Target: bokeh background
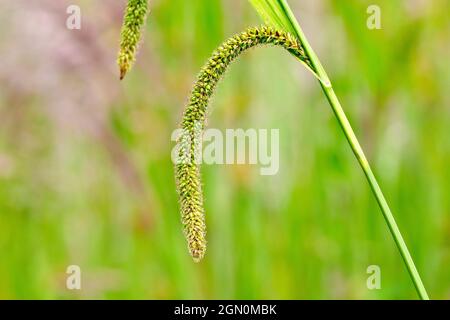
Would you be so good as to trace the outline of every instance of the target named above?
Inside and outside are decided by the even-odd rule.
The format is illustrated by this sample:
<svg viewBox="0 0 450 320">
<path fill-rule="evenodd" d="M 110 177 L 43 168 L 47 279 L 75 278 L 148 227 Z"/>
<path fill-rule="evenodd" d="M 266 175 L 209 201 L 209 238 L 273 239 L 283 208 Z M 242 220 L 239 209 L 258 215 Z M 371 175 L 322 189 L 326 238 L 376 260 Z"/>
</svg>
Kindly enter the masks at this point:
<svg viewBox="0 0 450 320">
<path fill-rule="evenodd" d="M 226 38 L 248 26 L 262 23 L 246 0 L 150 0 L 151 11 L 137 64 L 125 80 L 119 83 L 116 59 L 124 1 L 8 0 L 1 3 L 0 21 L 0 298 L 129 299 L 409 299 L 417 296 L 375 200 L 316 80 L 293 57 L 276 47 L 250 51 L 232 66 L 213 99 L 210 128 L 280 128 L 280 170 L 276 176 L 259 176 L 259 166 L 203 166 L 209 247 L 204 261 L 195 265 L 188 253 L 181 226 L 170 151 L 174 145 L 170 138 L 179 121 L 197 72 L 213 50 Z M 432 299 L 450 299 L 450 92 L 450 18 L 449 0 L 290 0 L 293 9 L 325 67 L 385 193 Z M 68 291 L 65 286 L 67 266 L 75 264 L 82 268 L 82 291 Z M 73 3 L 81 6 L 82 30 L 66 29 L 66 8 Z M 371 3 L 381 6 L 382 30 L 368 30 L 366 9 Z M 378 265 L 381 269 L 381 290 L 367 290 L 367 266 Z"/>
</svg>

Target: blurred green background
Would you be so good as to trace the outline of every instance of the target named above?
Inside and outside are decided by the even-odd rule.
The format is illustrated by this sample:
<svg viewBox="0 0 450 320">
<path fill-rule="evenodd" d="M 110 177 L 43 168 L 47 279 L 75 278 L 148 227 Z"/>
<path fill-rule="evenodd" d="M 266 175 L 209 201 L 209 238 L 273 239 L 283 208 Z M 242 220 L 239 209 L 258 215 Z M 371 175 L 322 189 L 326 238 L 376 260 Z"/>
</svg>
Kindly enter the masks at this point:
<svg viewBox="0 0 450 320">
<path fill-rule="evenodd" d="M 276 176 L 259 176 L 259 166 L 203 166 L 209 244 L 205 259 L 196 265 L 189 256 L 182 232 L 170 152 L 174 145 L 170 138 L 179 121 L 197 72 L 212 52 L 223 40 L 248 26 L 262 23 L 246 0 L 150 0 L 151 12 L 136 66 L 121 83 L 115 62 L 125 1 L 8 0 L 1 3 L 0 22 L 0 298 L 43 299 L 55 298 L 218 299 L 408 299 L 418 297 L 363 175 L 315 78 L 289 54 L 278 48 L 252 50 L 232 66 L 213 99 L 210 128 L 280 128 L 280 170 Z M 291 5 L 334 84 L 337 93 L 372 164 L 432 299 L 450 299 L 450 136 L 450 65 L 450 2 L 446 0 L 348 0 L 290 0 Z M 75 264 L 82 268 L 82 290 L 68 291 L 65 286 L 67 266 Z M 81 7 L 82 30 L 66 29 L 66 7 L 75 3 Z M 372 3 L 381 6 L 382 30 L 368 30 L 366 8 Z M 367 290 L 367 266 L 378 265 L 381 269 L 381 290 Z"/>
</svg>

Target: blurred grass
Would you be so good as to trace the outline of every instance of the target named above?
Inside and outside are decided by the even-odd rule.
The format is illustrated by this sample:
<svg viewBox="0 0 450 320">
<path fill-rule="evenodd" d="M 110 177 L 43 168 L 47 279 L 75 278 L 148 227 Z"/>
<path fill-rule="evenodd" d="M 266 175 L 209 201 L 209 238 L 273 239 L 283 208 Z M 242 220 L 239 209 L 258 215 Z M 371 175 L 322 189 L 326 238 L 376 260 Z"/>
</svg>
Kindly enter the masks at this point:
<svg viewBox="0 0 450 320">
<path fill-rule="evenodd" d="M 375 202 L 314 78 L 289 55 L 276 48 L 252 51 L 233 65 L 214 98 L 210 128 L 280 128 L 280 170 L 278 176 L 258 176 L 258 166 L 203 166 L 209 247 L 203 263 L 192 263 L 182 234 L 170 154 L 170 136 L 180 120 L 182 109 L 199 68 L 223 39 L 247 26 L 261 23 L 246 0 L 153 1 L 145 38 L 135 69 L 118 88 L 114 57 L 117 47 L 122 5 L 116 5 L 103 20 L 98 17 L 98 4 L 81 1 L 84 25 L 81 34 L 96 33 L 105 69 L 101 72 L 88 63 L 82 66 L 88 71 L 71 70 L 58 85 L 56 98 L 73 91 L 80 92 L 86 103 L 95 98 L 75 77 L 85 80 L 87 74 L 103 83 L 96 91 L 114 92 L 114 99 L 75 108 L 82 120 L 98 116 L 92 131 L 84 129 L 69 112 L 58 116 L 47 106 L 54 97 L 39 87 L 31 93 L 19 89 L 16 83 L 0 68 L 0 159 L 0 298 L 179 298 L 183 299 L 270 298 L 339 298 L 362 299 L 416 298 L 415 293 Z M 446 0 L 420 1 L 380 1 L 383 30 L 373 31 L 366 29 L 368 1 L 291 1 L 291 5 L 330 76 L 381 183 L 432 299 L 450 298 L 450 200 L 450 178 L 449 99 L 450 71 L 448 65 L 449 5 Z M 65 290 L 65 270 L 70 263 L 81 266 L 83 290 L 76 292 Z M 369 291 L 366 287 L 366 267 L 373 264 L 381 266 L 382 290 Z M 28 50 L 23 42 L 11 43 L 0 37 L 0 55 L 11 44 L 20 55 Z M 54 62 L 36 54 L 33 61 L 39 66 Z M 28 80 L 34 70 L 17 63 L 15 70 L 25 69 Z M 74 34 L 61 30 L 71 42 Z M 75 53 L 83 58 L 86 49 Z"/>
</svg>

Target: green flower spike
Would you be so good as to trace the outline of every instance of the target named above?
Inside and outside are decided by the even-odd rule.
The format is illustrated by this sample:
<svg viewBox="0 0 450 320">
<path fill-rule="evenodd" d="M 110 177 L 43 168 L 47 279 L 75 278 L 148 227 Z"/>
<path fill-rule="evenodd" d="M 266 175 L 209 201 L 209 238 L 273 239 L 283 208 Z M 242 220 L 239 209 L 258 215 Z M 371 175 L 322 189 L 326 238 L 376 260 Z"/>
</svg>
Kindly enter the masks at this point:
<svg viewBox="0 0 450 320">
<path fill-rule="evenodd" d="M 285 32 L 264 26 L 259 28 L 250 28 L 240 34 L 234 36 L 223 43 L 213 54 L 201 71 L 192 92 L 181 123 L 182 134 L 178 139 L 177 144 L 179 148 L 177 153 L 178 157 L 175 166 L 175 172 L 181 208 L 182 223 L 184 227 L 184 232 L 187 239 L 189 250 L 195 262 L 199 262 L 203 257 L 206 250 L 206 230 L 203 203 L 202 187 L 199 164 L 197 160 L 199 141 L 205 125 L 207 107 L 211 96 L 217 84 L 230 64 L 243 52 L 253 47 L 266 44 L 282 47 L 306 64 L 309 68 L 314 69 L 306 55 L 303 47 L 295 37 Z"/>
<path fill-rule="evenodd" d="M 148 0 L 129 0 L 125 13 L 121 33 L 121 38 L 120 49 L 118 57 L 118 63 L 120 71 L 120 79 L 122 80 L 131 68 L 136 58 L 136 54 L 141 36 L 143 27 L 146 20 L 148 9 Z"/>
</svg>

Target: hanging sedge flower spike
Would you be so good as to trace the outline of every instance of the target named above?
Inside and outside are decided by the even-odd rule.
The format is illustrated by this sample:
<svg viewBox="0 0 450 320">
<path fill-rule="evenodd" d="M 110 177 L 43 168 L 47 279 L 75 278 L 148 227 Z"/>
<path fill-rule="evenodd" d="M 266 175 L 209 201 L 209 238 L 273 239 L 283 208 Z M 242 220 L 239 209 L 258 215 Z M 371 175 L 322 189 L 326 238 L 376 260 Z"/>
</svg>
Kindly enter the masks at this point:
<svg viewBox="0 0 450 320">
<path fill-rule="evenodd" d="M 268 0 L 251 0 L 252 4 L 258 9 L 267 21 L 275 18 L 265 15 L 277 6 L 287 16 L 290 28 L 283 25 L 279 26 L 278 16 L 272 23 L 279 27 L 295 33 L 298 37 L 293 36 L 287 32 L 275 30 L 270 27 L 251 28 L 244 32 L 231 38 L 222 44 L 203 68 L 194 87 L 181 124 L 183 132 L 177 143 L 180 147 L 175 168 L 178 192 L 180 200 L 182 221 L 190 252 L 195 262 L 199 262 L 203 257 L 206 250 L 206 232 L 199 162 L 196 161 L 198 152 L 198 141 L 204 128 L 208 102 L 218 82 L 231 62 L 244 51 L 257 45 L 268 44 L 281 46 L 299 59 L 320 81 L 326 95 L 350 144 L 368 179 L 403 258 L 416 288 L 421 298 L 428 300 L 428 295 L 404 241 L 370 167 L 347 119 L 335 95 L 327 75 L 308 43 L 301 30 L 296 21 L 286 0 L 282 0 L 272 3 Z M 121 33 L 121 40 L 118 61 L 121 81 L 134 63 L 138 45 L 140 40 L 143 26 L 146 20 L 148 9 L 148 0 L 128 0 Z"/>
<path fill-rule="evenodd" d="M 202 187 L 199 164 L 197 160 L 198 151 L 198 141 L 204 128 L 209 100 L 217 84 L 233 60 L 246 50 L 259 45 L 273 45 L 282 47 L 306 64 L 309 68 L 314 69 L 306 55 L 303 47 L 295 37 L 285 32 L 276 30 L 270 27 L 263 26 L 259 28 L 250 28 L 240 34 L 233 36 L 222 44 L 213 54 L 201 71 L 192 91 L 189 102 L 185 110 L 181 124 L 182 134 L 178 139 L 177 144 L 179 146 L 177 162 L 175 166 L 177 185 L 181 209 L 182 222 L 190 253 L 196 263 L 202 259 L 206 250 L 206 230 L 203 203 Z"/>
<path fill-rule="evenodd" d="M 124 17 L 121 33 L 120 49 L 117 62 L 119 66 L 121 80 L 125 77 L 126 73 L 130 70 L 135 60 L 139 42 L 141 37 L 143 27 L 145 23 L 148 11 L 148 0 L 129 0 L 127 6 Z"/>
</svg>

